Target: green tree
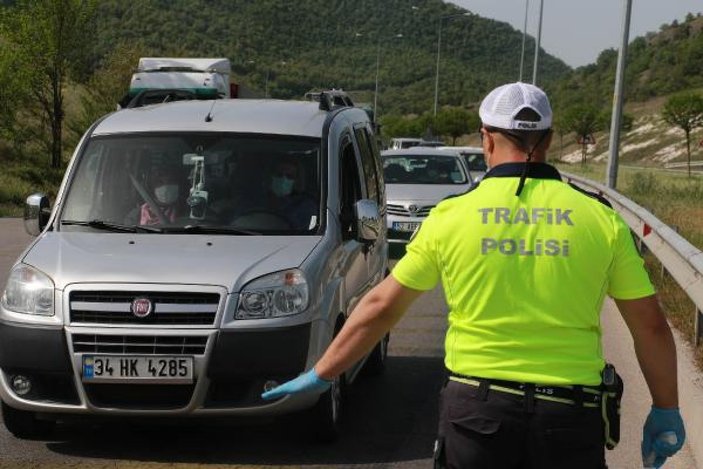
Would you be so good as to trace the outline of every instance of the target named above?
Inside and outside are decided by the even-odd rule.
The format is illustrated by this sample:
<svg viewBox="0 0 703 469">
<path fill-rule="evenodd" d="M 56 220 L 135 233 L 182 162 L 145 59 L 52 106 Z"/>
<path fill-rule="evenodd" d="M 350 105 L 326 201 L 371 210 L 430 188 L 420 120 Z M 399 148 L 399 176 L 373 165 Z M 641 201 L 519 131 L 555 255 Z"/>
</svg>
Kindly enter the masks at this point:
<svg viewBox="0 0 703 469">
<path fill-rule="evenodd" d="M 577 105 L 569 108 L 564 111 L 561 119 L 561 124 L 566 132 L 574 132 L 579 142 L 582 146 L 582 164 L 585 164 L 588 145 L 592 140 L 592 134 L 601 129 L 602 123 L 598 109 L 593 106 L 585 104 L 586 105 Z"/>
<path fill-rule="evenodd" d="M 21 136 L 17 131 L 17 116 L 22 107 L 23 99 L 23 95 L 26 91 L 23 87 L 23 77 L 18 67 L 21 63 L 21 59 L 14 49 L 10 48 L 0 37 L 0 82 L 3 86 L 0 86 L 0 138 L 11 143 L 18 149 L 21 145 L 22 141 Z"/>
<path fill-rule="evenodd" d="M 479 119 L 477 114 L 459 107 L 442 108 L 437 116 L 436 123 L 436 129 L 438 134 L 443 136 L 446 135 L 452 137 L 452 145 L 455 145 L 458 138 L 477 129 L 479 125 Z"/>
<path fill-rule="evenodd" d="M 79 114 L 67 122 L 68 128 L 76 137 L 80 137 L 91 124 L 99 117 L 116 109 L 117 103 L 122 99 L 129 89 L 131 76 L 140 57 L 146 55 L 145 47 L 140 43 L 132 43 L 122 42 L 106 57 L 101 67 L 97 69 L 87 82 L 80 99 L 81 107 Z"/>
<path fill-rule="evenodd" d="M 19 0 L 15 5 L 4 9 L 0 23 L 0 37 L 23 59 L 19 73 L 26 78 L 27 93 L 33 101 L 31 108 L 38 110 L 37 117 L 40 122 L 46 122 L 49 128 L 48 136 L 45 140 L 51 156 L 51 166 L 57 168 L 61 166 L 62 144 L 62 134 L 65 110 L 64 101 L 64 88 L 71 72 L 77 72 L 84 70 L 90 44 L 91 23 L 94 7 L 94 0 Z"/>
<path fill-rule="evenodd" d="M 678 127 L 684 131 L 686 139 L 687 156 L 688 176 L 691 177 L 691 161 L 690 134 L 695 128 L 703 126 L 703 97 L 699 94 L 690 92 L 675 95 L 670 97 L 665 104 L 662 111 L 662 117 L 668 124 Z"/>
<path fill-rule="evenodd" d="M 403 137 L 421 137 L 424 130 L 423 124 L 418 117 L 407 117 L 389 114 L 382 117 L 381 120 L 382 132 L 384 138 Z"/>
</svg>

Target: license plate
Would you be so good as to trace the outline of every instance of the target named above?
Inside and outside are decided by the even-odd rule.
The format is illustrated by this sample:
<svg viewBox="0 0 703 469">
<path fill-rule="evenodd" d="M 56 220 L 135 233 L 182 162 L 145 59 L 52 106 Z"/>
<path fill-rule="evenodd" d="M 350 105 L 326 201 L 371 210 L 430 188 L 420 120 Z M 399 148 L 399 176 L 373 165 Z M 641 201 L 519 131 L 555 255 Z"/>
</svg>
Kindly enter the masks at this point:
<svg viewBox="0 0 703 469">
<path fill-rule="evenodd" d="M 392 227 L 393 230 L 403 232 L 414 232 L 419 226 L 421 222 L 393 222 Z"/>
<path fill-rule="evenodd" d="M 153 356 L 112 356 L 88 355 L 83 357 L 83 366 L 82 381 L 87 382 L 115 382 L 164 383 L 181 384 L 193 382 L 193 357 Z"/>
</svg>

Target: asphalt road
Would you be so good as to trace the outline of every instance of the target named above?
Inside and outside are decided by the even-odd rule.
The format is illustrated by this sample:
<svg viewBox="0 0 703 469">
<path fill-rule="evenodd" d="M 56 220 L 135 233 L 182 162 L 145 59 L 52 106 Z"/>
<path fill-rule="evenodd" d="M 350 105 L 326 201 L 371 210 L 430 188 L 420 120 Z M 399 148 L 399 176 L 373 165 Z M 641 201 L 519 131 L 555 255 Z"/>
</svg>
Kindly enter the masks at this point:
<svg viewBox="0 0 703 469">
<path fill-rule="evenodd" d="M 51 441 L 21 441 L 14 438 L 0 424 L 0 467 L 44 468 L 57 466 L 87 468 L 195 468 L 200 467 L 259 468 L 430 468 L 437 419 L 437 398 L 443 367 L 442 363 L 446 308 L 441 291 L 437 289 L 421 297 L 392 332 L 387 370 L 381 377 L 364 377 L 350 387 L 345 409 L 343 434 L 339 442 L 326 446 L 312 443 L 294 420 L 251 426 L 236 425 L 231 422 L 197 423 L 191 421 L 167 424 L 116 421 L 108 424 L 61 424 Z M 638 449 L 642 422 L 651 403 L 633 353 L 629 336 L 612 302 L 607 302 L 602 313 L 605 351 L 627 382 L 623 414 L 623 435 L 620 446 L 607 454 L 609 468 L 641 468 Z M 4 285 L 8 271 L 17 256 L 32 239 L 24 233 L 20 219 L 0 219 L 0 285 Z M 697 467 L 687 447 L 664 466 L 673 469 L 691 469 Z"/>
</svg>

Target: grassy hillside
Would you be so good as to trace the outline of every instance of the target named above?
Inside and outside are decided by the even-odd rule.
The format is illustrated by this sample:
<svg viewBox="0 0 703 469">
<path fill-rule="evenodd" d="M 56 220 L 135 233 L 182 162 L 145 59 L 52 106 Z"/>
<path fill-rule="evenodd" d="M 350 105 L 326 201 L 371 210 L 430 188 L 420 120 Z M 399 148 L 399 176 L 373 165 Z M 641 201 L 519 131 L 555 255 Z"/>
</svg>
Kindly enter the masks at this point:
<svg viewBox="0 0 703 469">
<path fill-rule="evenodd" d="M 703 16 L 699 13 L 688 15 L 683 22 L 675 21 L 671 24 L 662 26 L 658 32 L 653 32 L 633 39 L 628 48 L 624 99 L 629 102 L 640 102 L 667 95 L 679 91 L 703 87 Z M 556 83 L 552 90 L 554 99 L 558 107 L 567 103 L 590 103 L 599 106 L 609 106 L 612 100 L 618 52 L 612 49 L 602 51 L 595 63 L 576 69 L 566 78 Z"/>
<path fill-rule="evenodd" d="M 100 0 L 98 10 L 94 56 L 97 63 L 118 43 L 126 40 L 143 42 L 148 55 L 221 56 L 231 58 L 237 80 L 252 88 L 265 89 L 267 80 L 270 95 L 283 98 L 299 97 L 312 88 L 341 88 L 352 91 L 363 101 L 371 102 L 375 88 L 376 64 L 379 57 L 379 111 L 383 113 L 420 113 L 431 110 L 433 105 L 439 17 L 460 15 L 443 21 L 440 79 L 441 84 L 440 103 L 456 105 L 474 103 L 497 83 L 516 80 L 518 73 L 522 34 L 507 24 L 474 15 L 459 7 L 436 0 L 420 0 L 410 3 L 404 0 L 308 0 L 294 3 L 281 0 L 196 0 L 123 2 L 119 0 Z M 565 77 L 570 71 L 569 67 L 554 57 L 544 54 L 540 66 L 540 74 L 547 83 Z M 534 41 L 530 38 L 526 52 L 533 55 Z"/>
</svg>

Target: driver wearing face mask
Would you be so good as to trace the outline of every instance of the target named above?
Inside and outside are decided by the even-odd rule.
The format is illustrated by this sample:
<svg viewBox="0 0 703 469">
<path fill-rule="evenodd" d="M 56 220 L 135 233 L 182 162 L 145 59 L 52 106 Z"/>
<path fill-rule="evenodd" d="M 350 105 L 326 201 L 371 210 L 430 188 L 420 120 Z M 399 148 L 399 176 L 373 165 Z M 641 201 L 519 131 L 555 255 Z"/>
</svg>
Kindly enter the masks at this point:
<svg viewBox="0 0 703 469">
<path fill-rule="evenodd" d="M 154 211 L 154 208 L 158 208 L 164 217 L 169 222 L 174 222 L 178 215 L 177 204 L 180 194 L 180 189 L 175 171 L 168 169 L 163 169 L 155 173 L 151 180 L 152 190 L 152 196 L 158 207 L 152 208 L 147 201 L 140 206 L 139 221 L 139 225 L 152 225 L 161 223 L 158 216 Z"/>
</svg>

